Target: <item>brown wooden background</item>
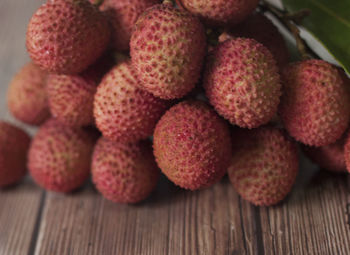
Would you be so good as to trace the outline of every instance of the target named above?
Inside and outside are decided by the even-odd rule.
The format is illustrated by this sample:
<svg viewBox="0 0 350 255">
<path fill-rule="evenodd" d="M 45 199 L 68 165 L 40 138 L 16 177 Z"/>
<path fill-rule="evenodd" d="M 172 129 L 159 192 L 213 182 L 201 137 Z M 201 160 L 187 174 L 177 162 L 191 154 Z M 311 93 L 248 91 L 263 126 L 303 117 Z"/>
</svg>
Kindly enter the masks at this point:
<svg viewBox="0 0 350 255">
<path fill-rule="evenodd" d="M 177 254 L 277 254 L 350 254 L 350 236 L 349 215 L 350 211 L 349 180 L 346 175 L 332 175 L 322 171 L 318 172 L 313 165 L 303 162 L 297 184 L 293 192 L 283 204 L 269 208 L 256 208 L 239 198 L 226 178 L 211 189 L 195 192 L 186 192 L 174 186 L 163 177 L 158 188 L 148 200 L 136 206 L 118 205 L 105 200 L 88 184 L 80 190 L 70 195 L 64 195 L 45 192 L 39 188 L 28 178 L 23 183 L 11 189 L 0 191 L 0 255 L 49 254 L 86 254 L 107 255 L 116 254 L 127 255 L 150 254 L 154 255 Z M 44 0 L 0 0 L 0 118 L 13 121 L 6 108 L 6 92 L 8 83 L 13 75 L 28 60 L 24 45 L 26 26 L 31 15 Z"/>
</svg>

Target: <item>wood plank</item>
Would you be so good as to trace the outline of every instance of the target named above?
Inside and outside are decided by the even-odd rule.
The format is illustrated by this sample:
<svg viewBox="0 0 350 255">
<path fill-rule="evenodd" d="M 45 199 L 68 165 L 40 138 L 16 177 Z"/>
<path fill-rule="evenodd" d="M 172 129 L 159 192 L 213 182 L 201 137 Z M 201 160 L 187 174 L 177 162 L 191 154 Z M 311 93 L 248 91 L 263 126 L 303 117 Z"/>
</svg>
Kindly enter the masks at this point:
<svg viewBox="0 0 350 255">
<path fill-rule="evenodd" d="M 163 178 L 158 188 L 148 200 L 138 205 L 122 205 L 114 204 L 104 199 L 90 187 L 68 196 L 52 193 L 48 194 L 44 207 L 35 254 L 159 254 L 252 254 L 258 247 L 255 222 L 255 209 L 247 203 L 241 201 L 227 180 L 211 189 L 198 192 L 187 192 L 176 187 Z"/>
<path fill-rule="evenodd" d="M 350 254 L 349 210 L 349 183 L 347 175 L 336 175 L 328 173 L 325 171 L 314 172 L 311 165 L 301 167 L 301 175 L 299 178 L 299 184 L 296 189 L 287 200 L 280 205 L 268 208 L 261 208 L 260 212 L 262 225 L 263 239 L 265 254 L 270 254 L 272 250 L 275 254 Z"/>
<path fill-rule="evenodd" d="M 36 231 L 35 227 L 37 222 L 40 209 L 40 204 L 43 199 L 44 192 L 42 191 L 28 179 L 17 186 L 0 191 L 0 254 L 4 254 L 19 255 L 26 254 L 31 250 L 32 243 L 36 240 L 32 239 Z"/>
</svg>

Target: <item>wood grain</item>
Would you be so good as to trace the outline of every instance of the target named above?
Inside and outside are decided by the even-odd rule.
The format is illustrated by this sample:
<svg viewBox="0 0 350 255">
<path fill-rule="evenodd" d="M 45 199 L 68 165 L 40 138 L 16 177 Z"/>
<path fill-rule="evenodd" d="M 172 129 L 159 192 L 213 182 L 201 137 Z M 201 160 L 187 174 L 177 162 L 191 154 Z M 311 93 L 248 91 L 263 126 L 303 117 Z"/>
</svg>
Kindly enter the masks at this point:
<svg viewBox="0 0 350 255">
<path fill-rule="evenodd" d="M 43 192 L 29 180 L 26 180 L 17 186 L 0 191 L 0 255 L 17 255 L 28 254 L 34 244 L 36 233 L 36 225 L 39 220 L 40 204 L 43 199 Z"/>
<path fill-rule="evenodd" d="M 255 216 L 255 209 L 247 203 L 241 201 L 227 180 L 211 189 L 198 192 L 187 192 L 176 187 L 163 178 L 158 188 L 148 200 L 138 205 L 131 206 L 114 204 L 101 198 L 90 186 L 72 195 L 66 196 L 49 193 L 46 199 L 35 254 L 170 254 L 252 254 L 258 247 L 256 235 Z"/>
</svg>

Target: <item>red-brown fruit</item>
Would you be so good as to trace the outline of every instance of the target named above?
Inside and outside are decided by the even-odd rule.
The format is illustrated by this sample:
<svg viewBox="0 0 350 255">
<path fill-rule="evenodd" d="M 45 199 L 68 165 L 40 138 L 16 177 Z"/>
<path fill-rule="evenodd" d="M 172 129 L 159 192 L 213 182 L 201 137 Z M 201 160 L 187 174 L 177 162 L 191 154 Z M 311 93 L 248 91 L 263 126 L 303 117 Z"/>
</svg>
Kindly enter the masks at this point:
<svg viewBox="0 0 350 255">
<path fill-rule="evenodd" d="M 88 131 L 78 128 L 72 128 L 64 125 L 54 119 L 50 119 L 41 127 L 32 142 L 29 152 L 28 168 L 32 176 L 36 183 L 45 189 L 60 192 L 69 192 L 82 186 L 90 174 L 90 166 L 95 137 Z"/>
<path fill-rule="evenodd" d="M 176 0 L 176 1 L 180 7 L 187 10 L 195 15 L 199 17 L 206 23 L 210 25 L 232 25 L 237 24 L 241 22 L 248 17 L 248 15 L 252 13 L 258 4 L 259 0 L 200 0 Z"/>
<path fill-rule="evenodd" d="M 104 12 L 108 17 L 113 29 L 112 34 L 113 47 L 117 50 L 129 50 L 129 44 L 133 28 L 139 16 L 148 8 L 154 5 L 159 3 L 159 0 L 104 0 L 101 6 L 100 5 L 100 10 Z"/>
<path fill-rule="evenodd" d="M 328 170 L 332 172 L 336 172 L 340 173 L 343 172 L 347 172 L 346 164 L 344 156 L 344 147 L 346 140 L 346 136 L 344 136 L 336 142 L 332 144 L 320 147 L 315 147 L 303 146 L 303 150 L 306 155 L 316 164 L 322 168 Z"/>
<path fill-rule="evenodd" d="M 168 178 L 177 185 L 183 188 L 193 190 L 209 187 L 220 180 L 226 172 L 230 160 L 231 152 L 231 141 L 229 127 L 227 123 L 217 115 L 215 111 L 205 103 L 200 101 L 184 101 L 169 109 L 158 123 L 155 130 L 154 137 L 154 154 L 159 167 Z"/>
<path fill-rule="evenodd" d="M 206 50 L 206 37 L 204 28 L 197 18 L 187 12 L 174 8 L 171 4 L 165 3 L 166 4 L 156 5 L 148 9 L 141 15 L 136 24 L 131 38 L 130 47 L 133 66 L 135 67 L 139 79 L 143 88 L 154 95 L 164 99 L 170 99 L 181 98 L 191 91 L 194 87 L 199 78 Z"/>
<path fill-rule="evenodd" d="M 49 0 L 46 4 L 42 5 L 36 12 L 31 19 L 27 31 L 26 46 L 32 60 L 43 69 L 52 72 L 62 74 L 75 74 L 80 73 L 100 57 L 108 45 L 110 37 L 110 29 L 106 18 L 101 14 L 97 8 L 85 0 Z"/>
<path fill-rule="evenodd" d="M 137 79 L 135 71 L 129 60 L 122 62 L 113 68 L 104 78 L 98 87 L 94 102 L 94 113 L 96 124 L 105 137 L 115 141 L 131 142 L 147 138 L 152 135 L 157 122 L 168 107 L 168 102 L 155 97 L 151 94 L 139 88 L 139 82 Z"/>
<path fill-rule="evenodd" d="M 285 68 L 283 75 L 284 93 L 281 101 L 280 112 L 285 127 L 291 136 L 303 143 L 310 146 L 321 146 L 328 145 L 337 141 L 345 131 L 348 126 L 350 115 L 349 96 L 337 69 L 330 64 L 322 60 L 317 60 L 313 59 L 294 63 Z"/>
<path fill-rule="evenodd" d="M 69 126 L 76 126 L 76 127 L 89 125 L 94 123 L 93 112 L 93 102 L 97 87 L 96 83 L 92 80 L 79 75 L 50 75 L 48 81 L 47 90 L 50 108 L 52 116 L 62 123 Z"/>
<path fill-rule="evenodd" d="M 347 134 L 349 135 L 347 135 L 344 147 L 344 155 L 347 171 L 350 172 L 350 133 Z"/>
<path fill-rule="evenodd" d="M 7 123 L 3 121 L 0 121 L 0 188 L 6 187 L 14 184 L 21 180 L 25 175 L 27 171 L 26 165 L 27 157 L 27 152 L 29 148 L 30 142 L 30 138 L 27 133 L 17 127 Z"/>
<path fill-rule="evenodd" d="M 47 74 L 34 64 L 30 62 L 23 67 L 14 77 L 9 86 L 8 95 L 7 93 L 8 108 L 15 118 L 27 124 L 34 125 L 41 125 L 44 121 L 48 119 L 50 115 L 46 91 L 46 84 Z"/>
<path fill-rule="evenodd" d="M 262 206 L 268 206 L 276 204 L 285 198 L 291 190 L 296 178 L 298 171 L 299 159 L 296 144 L 290 140 L 282 130 L 268 126 L 250 130 L 239 129 L 234 130 L 232 138 L 233 142 L 233 154 L 230 165 L 228 169 L 229 177 L 236 190 L 242 197 L 255 205 Z"/>
<path fill-rule="evenodd" d="M 205 72 L 204 81 L 204 85 L 208 99 L 219 114 L 228 120 L 233 124 L 245 128 L 255 128 L 269 122 L 276 114 L 280 100 L 281 92 L 280 78 L 275 60 L 267 48 L 253 39 L 240 38 L 225 41 L 218 45 L 216 49 L 210 54 Z"/>
<path fill-rule="evenodd" d="M 114 142 L 103 137 L 97 142 L 93 155 L 92 168 L 92 173 L 93 181 L 97 189 L 101 192 L 104 197 L 114 202 L 121 203 L 137 203 L 147 198 L 156 186 L 160 172 L 154 159 L 152 151 L 152 147 L 150 142 L 124 143 Z"/>
<path fill-rule="evenodd" d="M 281 69 L 287 65 L 290 57 L 286 43 L 283 37 L 275 25 L 267 17 L 260 13 L 255 13 L 250 16 L 242 23 L 232 28 L 228 34 L 229 36 L 250 38 L 254 39 L 264 45 L 272 54 L 276 60 L 279 67 Z M 224 36 L 222 36 L 220 40 L 224 40 Z"/>
</svg>

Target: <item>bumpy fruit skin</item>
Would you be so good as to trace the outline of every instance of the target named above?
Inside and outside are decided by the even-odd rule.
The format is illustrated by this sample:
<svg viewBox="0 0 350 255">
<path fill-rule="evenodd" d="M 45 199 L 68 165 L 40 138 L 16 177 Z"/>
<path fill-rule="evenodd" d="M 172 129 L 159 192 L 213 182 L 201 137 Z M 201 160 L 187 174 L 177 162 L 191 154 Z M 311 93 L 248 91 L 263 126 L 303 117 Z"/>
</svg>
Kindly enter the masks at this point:
<svg viewBox="0 0 350 255">
<path fill-rule="evenodd" d="M 176 9 L 170 4 L 156 5 L 148 9 L 141 15 L 136 24 L 131 39 L 130 46 L 132 61 L 142 86 L 146 90 L 156 96 L 165 99 L 170 99 L 181 98 L 192 90 L 199 78 L 206 50 L 206 37 L 204 28 L 197 18 L 185 11 Z"/>
<path fill-rule="evenodd" d="M 76 74 L 81 72 L 94 62 L 103 52 L 108 45 L 110 37 L 110 29 L 106 18 L 101 14 L 97 8 L 85 0 L 50 0 L 39 8 L 30 20 L 27 31 L 26 46 L 32 60 L 43 69 L 52 72 L 62 74 Z"/>
<path fill-rule="evenodd" d="M 44 121 L 48 119 L 50 115 L 46 90 L 46 86 L 47 74 L 36 65 L 31 62 L 23 67 L 14 77 L 9 86 L 8 95 L 7 93 L 8 108 L 15 118 L 27 124 L 34 125 L 41 125 Z"/>
<path fill-rule="evenodd" d="M 289 61 L 290 56 L 287 48 L 286 43 L 283 37 L 277 28 L 267 17 L 260 13 L 255 13 L 250 16 L 242 23 L 234 27 L 230 30 L 229 35 L 236 37 L 241 37 L 250 38 L 254 39 L 264 45 L 272 54 L 276 60 L 279 67 L 281 69 L 287 65 Z"/>
<path fill-rule="evenodd" d="M 303 150 L 306 155 L 316 164 L 322 168 L 328 170 L 332 172 L 339 172 L 337 173 L 347 172 L 345 159 L 344 154 L 344 148 L 346 140 L 346 135 L 336 142 L 332 144 L 320 147 L 315 147 L 303 146 Z"/>
<path fill-rule="evenodd" d="M 90 132 L 79 128 L 72 128 L 64 125 L 54 119 L 50 119 L 41 127 L 32 142 L 29 152 L 28 168 L 32 176 L 36 183 L 45 189 L 57 192 L 69 192 L 82 186 L 89 176 L 91 159 L 95 138 Z"/>
<path fill-rule="evenodd" d="M 106 14 L 111 24 L 113 29 L 112 34 L 113 47 L 117 50 L 129 50 L 129 44 L 133 28 L 139 16 L 148 8 L 160 2 L 157 0 L 104 0 L 101 6 L 100 5 L 100 10 Z"/>
<path fill-rule="evenodd" d="M 30 139 L 29 135 L 22 130 L 17 127 L 2 121 L 0 121 L 0 188 L 6 187 L 14 184 L 21 180 L 25 175 L 27 171 L 26 166 L 27 156 L 27 152 L 29 148 L 30 143 Z"/>
<path fill-rule="evenodd" d="M 184 101 L 176 105 L 166 112 L 157 125 L 154 134 L 154 154 L 159 167 L 168 178 L 177 185 L 186 189 L 195 190 L 208 187 L 219 181 L 226 172 L 230 160 L 231 152 L 231 139 L 228 125 L 224 120 L 220 118 L 212 108 L 205 103 L 200 101 Z"/>
<path fill-rule="evenodd" d="M 176 0 L 176 1 L 180 7 L 185 9 L 197 16 L 198 16 L 206 23 L 210 25 L 232 25 L 237 24 L 241 22 L 246 19 L 248 15 L 252 13 L 255 8 L 257 7 L 259 0 L 243 0 L 245 1 L 237 0 Z"/>
<path fill-rule="evenodd" d="M 76 126 L 76 127 L 89 125 L 94 123 L 93 112 L 93 102 L 97 87 L 96 83 L 92 80 L 88 79 L 78 75 L 49 75 L 47 90 L 50 108 L 52 116 L 62 123 L 69 126 Z"/>
<path fill-rule="evenodd" d="M 230 180 L 236 190 L 242 197 L 255 205 L 262 206 L 268 206 L 276 204 L 286 197 L 291 190 L 298 172 L 299 159 L 296 144 L 290 140 L 282 130 L 270 126 L 266 126 L 251 130 L 237 129 L 233 131 L 232 139 L 233 141 L 233 154 L 228 171 Z"/>
<path fill-rule="evenodd" d="M 289 134 L 297 140 L 307 145 L 317 147 L 331 144 L 337 141 L 345 131 L 348 126 L 350 114 L 349 97 L 344 84 L 337 69 L 330 64 L 322 60 L 308 60 L 300 62 L 294 63 L 286 67 L 282 75 L 284 87 L 284 91 L 280 107 L 281 118 Z"/>
<path fill-rule="evenodd" d="M 98 87 L 94 102 L 94 114 L 97 126 L 104 136 L 114 141 L 131 142 L 147 138 L 152 135 L 156 124 L 168 107 L 169 103 L 164 100 L 155 97 L 151 94 L 139 88 L 139 81 L 129 59 L 120 63 L 111 70 L 104 78 Z"/>
<path fill-rule="evenodd" d="M 92 172 L 93 181 L 97 189 L 101 192 L 104 197 L 114 202 L 121 203 L 137 203 L 147 198 L 156 186 L 160 173 L 154 158 L 152 151 L 152 147 L 150 142 L 122 143 L 112 141 L 103 137 L 100 138 L 95 147 L 93 155 Z"/>
<path fill-rule="evenodd" d="M 255 128 L 269 122 L 276 114 L 280 100 L 281 92 L 280 78 L 275 60 L 267 48 L 253 39 L 240 38 L 225 41 L 218 45 L 217 49 L 211 52 L 205 72 L 204 85 L 207 97 L 219 114 L 228 120 L 233 124 L 245 128 Z"/>
</svg>

